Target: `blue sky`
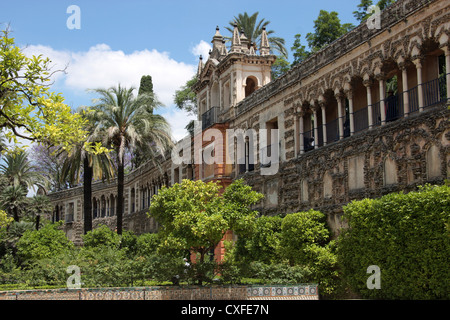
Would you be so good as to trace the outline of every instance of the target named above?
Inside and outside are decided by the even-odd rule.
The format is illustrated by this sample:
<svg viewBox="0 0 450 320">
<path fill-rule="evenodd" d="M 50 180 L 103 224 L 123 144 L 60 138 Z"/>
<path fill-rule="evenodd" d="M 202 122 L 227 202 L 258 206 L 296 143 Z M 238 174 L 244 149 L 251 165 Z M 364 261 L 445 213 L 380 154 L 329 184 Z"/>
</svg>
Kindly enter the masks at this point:
<svg viewBox="0 0 450 320">
<path fill-rule="evenodd" d="M 75 107 L 90 104 L 94 96 L 85 90 L 89 88 L 109 87 L 120 82 L 125 85 L 138 87 L 141 75 L 152 74 L 156 94 L 166 106 L 160 113 L 166 116 L 172 127 L 175 139 L 180 139 L 185 135 L 184 127 L 192 117 L 175 109 L 172 100 L 174 92 L 194 75 L 198 61 L 198 55 L 207 51 L 216 27 L 219 26 L 222 35 L 228 35 L 225 28 L 232 19 L 240 13 L 247 12 L 251 14 L 258 11 L 259 17 L 270 21 L 269 29 L 274 30 L 276 36 L 285 38 L 288 51 L 292 45 L 295 34 L 300 33 L 304 37 L 309 32 L 313 31 L 313 22 L 317 17 L 321 9 L 338 12 L 342 23 L 350 23 L 357 24 L 352 14 L 361 0 L 333 1 L 329 0 L 304 1 L 282 0 L 275 1 L 259 0 L 227 0 L 223 1 L 185 0 L 146 1 L 142 0 L 118 1 L 95 0 L 87 1 L 45 0 L 41 1 L 29 0 L 3 1 L 0 11 L 0 22 L 2 30 L 9 22 L 15 42 L 26 50 L 27 54 L 42 54 L 51 58 L 57 68 L 67 67 L 67 74 L 59 73 L 54 80 L 53 91 L 61 92 L 70 106 Z M 66 23 L 71 14 L 65 12 L 70 5 L 78 5 L 81 11 L 81 29 L 68 30 Z"/>
</svg>

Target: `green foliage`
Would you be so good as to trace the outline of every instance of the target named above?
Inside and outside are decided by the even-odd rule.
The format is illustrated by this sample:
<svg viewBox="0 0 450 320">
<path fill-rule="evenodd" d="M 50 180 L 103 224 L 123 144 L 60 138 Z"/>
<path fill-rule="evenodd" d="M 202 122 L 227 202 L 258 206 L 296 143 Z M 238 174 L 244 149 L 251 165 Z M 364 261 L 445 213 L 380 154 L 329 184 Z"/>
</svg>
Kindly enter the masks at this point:
<svg viewBox="0 0 450 320">
<path fill-rule="evenodd" d="M 102 225 L 96 228 L 82 236 L 84 247 L 88 248 L 101 247 L 105 247 L 103 246 L 114 248 L 119 248 L 121 240 L 121 236 L 107 227 L 106 225 Z"/>
<path fill-rule="evenodd" d="M 138 91 L 138 95 L 147 94 L 153 94 L 153 86 L 152 77 L 149 75 L 145 75 L 141 77 L 139 90 Z"/>
<path fill-rule="evenodd" d="M 284 57 L 280 56 L 278 56 L 276 60 L 273 64 L 271 70 L 272 81 L 280 77 L 287 72 L 290 68 L 290 63 Z"/>
<path fill-rule="evenodd" d="M 291 214 L 287 215 L 283 220 L 281 227 L 281 233 L 280 252 L 283 258 L 287 259 L 291 265 L 298 264 L 304 264 L 310 259 L 308 254 L 311 246 L 322 246 L 326 244 L 330 235 L 330 231 L 327 227 L 326 220 L 326 216 L 321 212 L 310 210 L 311 211 Z"/>
<path fill-rule="evenodd" d="M 199 181 L 183 180 L 182 184 L 176 184 L 170 188 L 163 187 L 153 199 L 150 209 L 150 214 L 160 225 L 160 247 L 163 251 L 168 248 L 172 250 L 191 251 L 199 256 L 194 269 L 199 273 L 194 277 L 200 282 L 209 279 L 206 272 L 208 268 L 205 259 L 206 255 L 217 246 L 228 230 L 233 230 L 237 233 L 244 234 L 255 221 L 257 213 L 249 208 L 261 199 L 262 195 L 254 191 L 241 180 L 236 181 L 225 189 L 221 196 L 221 184 L 213 182 L 206 183 Z"/>
<path fill-rule="evenodd" d="M 360 4 L 357 6 L 358 10 L 354 11 L 353 14 L 356 19 L 361 22 L 362 22 L 366 20 L 371 16 L 367 12 L 370 6 L 374 5 L 373 0 L 361 0 Z M 380 7 L 380 10 L 382 10 L 394 3 L 397 1 L 395 0 L 379 0 L 376 5 Z"/>
<path fill-rule="evenodd" d="M 63 230 L 57 230 L 58 224 L 49 224 L 44 225 L 40 230 L 29 230 L 24 233 L 17 243 L 17 252 L 22 261 L 29 263 L 34 261 L 52 257 L 53 256 L 68 251 L 73 250 L 74 246 L 72 242 L 68 239 Z"/>
<path fill-rule="evenodd" d="M 148 234 L 143 234 L 136 238 L 136 254 L 140 256 L 144 256 L 148 255 L 155 254 L 160 244 L 158 236 L 158 234 L 146 233 Z"/>
<path fill-rule="evenodd" d="M 309 33 L 306 35 L 306 39 L 310 48 L 312 52 L 316 52 L 326 46 L 330 44 L 349 31 L 355 27 L 351 24 L 342 24 L 338 16 L 338 13 L 334 11 L 330 12 L 324 10 L 320 10 L 319 16 L 314 22 L 314 33 Z"/>
<path fill-rule="evenodd" d="M 221 197 L 220 192 L 221 186 L 215 182 L 206 183 L 199 181 L 184 180 L 181 184 L 176 184 L 170 188 L 163 187 L 158 194 L 154 196 L 150 209 L 150 215 L 155 218 L 161 226 L 159 233 L 162 239 L 161 246 L 168 248 L 183 250 L 191 250 L 200 254 L 200 260 L 203 261 L 206 253 L 215 248 L 228 230 L 234 230 L 238 232 L 244 232 L 255 219 L 257 213 L 249 208 L 261 199 L 262 195 L 251 190 L 250 186 L 245 186 L 242 180 L 236 181 L 225 190 Z"/>
<path fill-rule="evenodd" d="M 64 148 L 70 148 L 72 145 L 86 140 L 86 132 L 82 129 L 85 123 L 79 114 L 72 112 L 71 108 L 64 103 L 64 99 L 61 95 L 50 92 L 48 84 L 51 80 L 52 71 L 50 65 L 50 59 L 39 56 L 27 57 L 15 43 L 14 39 L 9 37 L 9 30 L 2 30 L 0 38 L 0 83 L 1 87 L 0 94 L 0 127 L 6 129 L 5 136 L 11 142 L 18 143 L 18 138 L 34 141 L 45 142 L 56 145 L 60 145 Z"/>
<path fill-rule="evenodd" d="M 2 210 L 0 210 L 0 229 L 4 227 L 7 227 L 13 220 L 12 218 L 7 216 L 6 212 Z"/>
<path fill-rule="evenodd" d="M 260 279 L 263 284 L 284 285 L 304 283 L 308 282 L 311 276 L 311 272 L 308 267 L 303 266 L 299 265 L 291 266 L 281 263 L 276 263 L 268 264 L 256 261 L 251 263 L 249 269 L 250 275 L 254 278 Z"/>
<path fill-rule="evenodd" d="M 450 233 L 449 229 L 450 215 L 450 186 L 431 186 L 427 185 L 416 192 L 412 192 L 407 194 L 399 193 L 390 194 L 375 200 L 368 199 L 360 201 L 355 201 L 344 207 L 344 216 L 350 227 L 341 234 L 338 245 L 338 260 L 343 270 L 345 278 L 353 289 L 365 298 L 388 299 L 449 299 L 448 267 L 450 263 Z M 377 265 L 381 270 L 381 290 L 367 290 L 366 283 L 369 276 L 366 272 L 370 265 Z"/>
<path fill-rule="evenodd" d="M 307 58 L 308 58 L 311 53 L 307 51 L 305 46 L 301 44 L 301 34 L 297 34 L 296 33 L 295 38 L 293 45 L 291 48 L 293 52 L 294 60 L 292 64 L 293 66 L 303 61 Z"/>
<path fill-rule="evenodd" d="M 280 250 L 281 226 L 283 218 L 276 216 L 272 217 L 262 216 L 257 219 L 251 233 L 245 237 L 239 237 L 234 248 L 236 258 L 243 263 L 247 264 L 253 261 L 257 261 L 269 264 L 280 261 L 281 257 L 278 251 Z"/>
<path fill-rule="evenodd" d="M 198 80 L 195 74 L 192 79 L 188 80 L 185 85 L 180 88 L 180 89 L 175 91 L 174 100 L 175 105 L 181 110 L 184 110 L 190 114 L 197 114 L 197 106 L 196 95 L 193 89 L 194 85 L 196 84 Z"/>
</svg>

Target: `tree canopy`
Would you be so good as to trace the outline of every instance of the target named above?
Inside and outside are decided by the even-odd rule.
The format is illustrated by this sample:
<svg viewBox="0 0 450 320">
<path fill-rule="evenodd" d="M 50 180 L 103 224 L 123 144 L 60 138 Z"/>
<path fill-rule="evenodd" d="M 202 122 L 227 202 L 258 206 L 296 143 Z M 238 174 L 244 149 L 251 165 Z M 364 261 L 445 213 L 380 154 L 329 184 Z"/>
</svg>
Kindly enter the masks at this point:
<svg viewBox="0 0 450 320">
<path fill-rule="evenodd" d="M 71 107 L 65 104 L 62 95 L 50 91 L 50 83 L 52 75 L 61 70 L 51 71 L 50 60 L 41 55 L 28 58 L 15 43 L 14 38 L 9 38 L 9 30 L 2 30 L 0 38 L 0 128 L 4 130 L 7 139 L 17 144 L 19 138 L 29 141 L 45 142 L 51 145 L 60 145 L 65 148 L 69 148 L 73 144 L 86 140 L 86 133 L 83 128 L 85 122 L 79 114 L 72 112 Z"/>
<path fill-rule="evenodd" d="M 233 230 L 238 233 L 243 232 L 253 223 L 258 213 L 249 208 L 261 199 L 263 195 L 251 190 L 251 187 L 244 185 L 243 180 L 238 180 L 225 189 L 221 196 L 221 184 L 214 182 L 205 183 L 200 181 L 183 180 L 182 184 L 176 184 L 170 188 L 163 187 L 153 198 L 149 213 L 161 226 L 160 232 L 163 246 L 181 250 L 189 250 L 200 255 L 200 262 L 204 262 L 205 254 L 216 247 L 228 230 Z"/>
</svg>

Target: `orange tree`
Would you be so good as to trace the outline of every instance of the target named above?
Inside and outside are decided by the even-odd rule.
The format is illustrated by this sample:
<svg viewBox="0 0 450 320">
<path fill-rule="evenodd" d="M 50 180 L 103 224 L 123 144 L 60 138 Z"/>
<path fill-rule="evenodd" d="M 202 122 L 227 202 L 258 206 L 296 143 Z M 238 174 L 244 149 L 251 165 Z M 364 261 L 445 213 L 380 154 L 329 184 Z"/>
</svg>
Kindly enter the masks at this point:
<svg viewBox="0 0 450 320">
<path fill-rule="evenodd" d="M 186 250 L 199 255 L 199 265 L 204 264 L 206 254 L 217 246 L 228 230 L 232 230 L 239 234 L 251 229 L 259 213 L 250 207 L 262 199 L 263 195 L 253 190 L 248 186 L 244 184 L 243 180 L 238 180 L 229 186 L 221 193 L 221 186 L 214 182 L 205 183 L 200 181 L 183 180 L 182 184 L 176 184 L 169 188 L 164 187 L 153 198 L 149 211 L 149 215 L 154 218 L 160 225 L 159 235 L 161 239 L 161 249 L 169 249 Z M 195 274 L 201 285 L 202 274 Z"/>
</svg>

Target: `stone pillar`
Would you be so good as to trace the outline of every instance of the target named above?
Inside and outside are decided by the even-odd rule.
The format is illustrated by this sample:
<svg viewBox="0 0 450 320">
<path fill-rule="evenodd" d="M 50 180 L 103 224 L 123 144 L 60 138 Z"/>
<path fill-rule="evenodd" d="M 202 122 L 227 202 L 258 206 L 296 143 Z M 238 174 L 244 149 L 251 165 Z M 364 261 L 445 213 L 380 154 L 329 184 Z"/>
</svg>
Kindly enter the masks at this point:
<svg viewBox="0 0 450 320">
<path fill-rule="evenodd" d="M 450 47 L 448 46 L 442 47 L 445 53 L 446 69 L 446 76 L 447 98 L 447 102 L 449 102 L 450 96 Z"/>
<path fill-rule="evenodd" d="M 299 116 L 299 137 L 300 141 L 299 142 L 300 150 L 300 154 L 304 154 L 305 153 L 304 146 L 304 112 L 302 111 L 300 111 Z"/>
<path fill-rule="evenodd" d="M 417 73 L 417 86 L 418 98 L 419 112 L 423 112 L 424 106 L 423 86 L 422 71 L 422 60 L 419 58 L 413 61 L 416 67 Z"/>
<path fill-rule="evenodd" d="M 347 98 L 349 101 L 349 112 L 350 128 L 350 132 L 351 136 L 353 136 L 355 132 L 354 126 L 354 122 L 353 105 L 353 93 L 351 89 L 349 89 L 345 91 L 346 96 L 347 94 Z"/>
<path fill-rule="evenodd" d="M 379 89 L 380 95 L 379 93 L 380 103 L 380 111 L 381 125 L 385 125 L 386 121 L 386 110 L 385 99 L 386 99 L 385 95 L 386 91 L 385 80 L 385 75 L 383 74 L 379 74 L 377 75 L 377 79 L 379 82 Z"/>
<path fill-rule="evenodd" d="M 405 63 L 401 63 L 400 66 L 399 66 L 402 72 L 402 86 L 403 94 L 402 92 L 403 97 L 404 117 L 408 117 L 409 115 L 409 104 L 408 87 L 407 70 L 406 65 Z"/>
<path fill-rule="evenodd" d="M 338 118 L 339 134 L 339 138 L 341 141 L 344 137 L 343 118 L 343 112 L 342 99 L 343 97 L 341 93 L 339 92 L 335 94 L 335 97 L 337 101 L 338 105 Z"/>
<path fill-rule="evenodd" d="M 364 83 L 363 83 L 366 88 L 367 94 L 367 103 L 368 121 L 368 125 L 369 129 L 372 129 L 373 127 L 373 113 L 372 98 L 371 89 L 372 81 L 370 80 L 365 80 Z"/>
<path fill-rule="evenodd" d="M 319 105 L 320 105 L 322 116 L 322 121 L 323 139 L 323 144 L 324 146 L 327 145 L 327 130 L 326 123 L 327 125 L 326 117 L 326 113 L 325 104 L 322 100 Z"/>
<path fill-rule="evenodd" d="M 317 149 L 319 148 L 318 143 L 318 124 L 317 109 L 318 109 L 316 105 L 312 105 L 312 108 L 314 120 L 314 148 Z"/>
</svg>

